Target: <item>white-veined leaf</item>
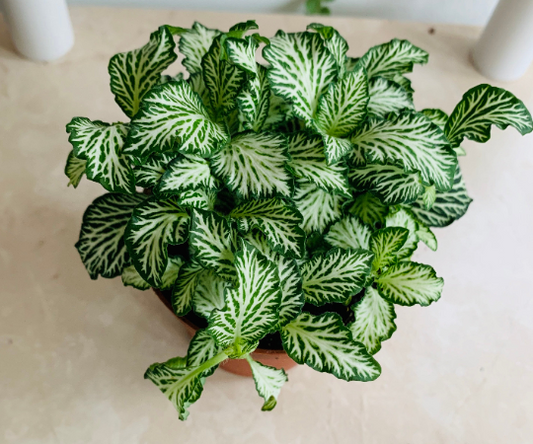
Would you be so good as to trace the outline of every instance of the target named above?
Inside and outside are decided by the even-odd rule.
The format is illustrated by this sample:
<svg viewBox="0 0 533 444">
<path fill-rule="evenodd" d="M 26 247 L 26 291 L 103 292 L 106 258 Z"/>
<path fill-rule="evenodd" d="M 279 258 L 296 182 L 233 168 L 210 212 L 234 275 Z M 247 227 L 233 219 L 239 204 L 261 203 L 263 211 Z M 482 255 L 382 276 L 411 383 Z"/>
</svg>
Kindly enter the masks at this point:
<svg viewBox="0 0 533 444">
<path fill-rule="evenodd" d="M 161 74 L 177 57 L 174 51 L 175 43 L 172 35 L 166 26 L 161 26 L 158 30 L 151 34 L 149 42 L 141 48 L 128 52 L 120 53 L 113 56 L 109 63 L 108 69 L 111 81 L 110 85 L 116 101 L 128 117 L 134 117 L 139 109 L 142 98 L 151 88 L 160 82 Z"/>
<path fill-rule="evenodd" d="M 341 206 L 342 206 L 341 196 L 325 191 L 314 184 L 300 180 L 296 189 L 294 197 L 294 203 L 297 209 L 301 213 L 303 220 L 301 226 L 306 233 L 314 231 L 322 232 L 328 224 L 337 219 L 341 216 L 342 212 Z"/>
<path fill-rule="evenodd" d="M 389 207 L 383 203 L 373 192 L 367 192 L 356 197 L 352 206 L 350 207 L 349 212 L 355 215 L 364 223 L 373 227 L 384 222 L 389 210 Z"/>
<path fill-rule="evenodd" d="M 113 192 L 121 192 L 131 194 L 135 192 L 135 185 L 134 176 L 128 160 L 123 154 L 123 145 L 128 132 L 126 124 L 118 123 L 112 125 L 99 121 L 92 121 L 83 117 L 74 117 L 66 127 L 69 134 L 69 141 L 73 147 L 74 155 L 78 158 L 86 161 L 86 173 L 88 178 L 99 183 L 107 190 Z"/>
<path fill-rule="evenodd" d="M 508 91 L 485 84 L 481 84 L 467 91 L 450 116 L 445 127 L 445 133 L 452 146 L 459 146 L 465 137 L 476 142 L 485 143 L 490 137 L 490 129 L 493 124 L 502 130 L 511 125 L 523 135 L 533 131 L 533 123 L 531 115 L 523 103 Z"/>
<path fill-rule="evenodd" d="M 156 189 L 157 193 L 166 195 L 173 194 L 179 194 L 184 191 L 190 189 L 195 189 L 201 187 L 208 189 L 215 188 L 215 180 L 211 173 L 208 161 L 198 156 L 180 156 L 169 163 L 167 168 L 160 181 Z"/>
<path fill-rule="evenodd" d="M 289 160 L 287 152 L 287 142 L 282 134 L 265 132 L 261 133 L 248 132 L 237 135 L 218 153 L 211 160 L 211 165 L 213 172 L 223 178 L 228 187 L 245 199 L 252 196 L 256 197 L 267 196 L 277 192 L 283 195 L 289 195 L 289 175 L 284 164 Z"/>
<path fill-rule="evenodd" d="M 282 200 L 278 198 L 251 200 L 242 204 L 237 207 L 230 213 L 230 217 L 236 220 L 238 227 L 241 232 L 246 233 L 255 228 L 260 230 L 266 237 L 273 250 L 290 257 L 301 257 L 304 251 L 305 241 L 305 235 L 303 231 L 299 226 L 302 221 L 302 217 L 298 211 L 293 207 L 289 206 Z"/>
<path fill-rule="evenodd" d="M 206 329 L 198 330 L 190 342 L 187 353 L 187 366 L 194 367 L 198 366 L 219 354 L 222 350 L 215 341 Z M 202 374 L 203 377 L 207 377 L 214 373 L 214 372 L 218 366 L 213 366 Z"/>
<path fill-rule="evenodd" d="M 329 303 L 346 303 L 348 299 L 362 289 L 369 273 L 373 258 L 373 254 L 369 251 L 363 250 L 351 250 L 333 249 L 324 255 L 317 255 L 307 262 L 301 265 L 302 287 L 306 301 L 314 305 L 319 306 Z"/>
<path fill-rule="evenodd" d="M 412 203 L 412 210 L 417 218 L 428 226 L 439 227 L 447 226 L 464 215 L 472 201 L 467 192 L 465 184 L 459 166 L 458 166 L 455 173 L 453 188 L 446 192 L 436 191 L 436 198 L 430 210 L 426 209 L 423 201 L 420 199 Z"/>
<path fill-rule="evenodd" d="M 266 75 L 266 68 L 257 64 L 257 76 L 249 79 L 237 97 L 237 103 L 239 115 L 239 119 L 244 129 L 249 129 L 257 132 L 261 130 L 265 123 L 270 109 L 270 98 L 272 94 L 268 82 Z"/>
<path fill-rule="evenodd" d="M 423 203 L 426 210 L 430 210 L 435 202 L 436 198 L 436 190 L 434 186 L 426 186 L 424 192 L 421 197 Z"/>
<path fill-rule="evenodd" d="M 414 105 L 410 94 L 402 87 L 398 84 L 390 80 L 380 77 L 374 77 L 369 83 L 369 93 L 370 99 L 368 103 L 368 110 L 369 114 L 379 117 L 384 117 L 390 112 L 397 113 L 405 109 L 414 109 Z"/>
<path fill-rule="evenodd" d="M 279 394 L 283 385 L 288 379 L 287 375 L 283 369 L 278 369 L 264 365 L 254 360 L 248 354 L 246 358 L 251 368 L 253 377 L 258 394 L 264 399 L 263 411 L 271 411 L 276 405 Z"/>
<path fill-rule="evenodd" d="M 331 84 L 320 98 L 315 120 L 319 132 L 329 136 L 324 138 L 326 158 L 330 164 L 339 160 L 351 150 L 351 143 L 347 140 L 343 141 L 365 118 L 367 111 L 367 105 L 369 100 L 368 83 L 366 72 L 363 67 L 358 67 L 344 77 Z"/>
<path fill-rule="evenodd" d="M 163 200 L 158 200 L 154 197 L 150 197 L 136 207 L 126 228 L 125 239 L 132 261 L 142 278 L 148 282 L 152 287 L 160 288 L 162 283 L 162 277 L 167 267 L 168 261 L 167 246 L 180 244 L 186 241 L 190 218 L 186 211 L 178 205 L 175 199 L 171 198 Z"/>
<path fill-rule="evenodd" d="M 230 221 L 214 212 L 210 211 L 209 212 L 196 209 L 194 215 L 190 231 L 189 244 L 193 251 L 195 259 L 199 261 L 204 267 L 212 269 L 221 277 L 231 280 L 235 278 L 234 258 L 234 253 L 236 249 L 235 240 L 235 234 Z"/>
<path fill-rule="evenodd" d="M 193 299 L 200 276 L 206 271 L 197 261 L 191 261 L 191 262 L 183 264 L 179 271 L 172 290 L 171 302 L 173 309 L 177 316 L 184 316 L 192 309 Z"/>
<path fill-rule="evenodd" d="M 192 301 L 194 312 L 208 319 L 214 309 L 222 310 L 225 304 L 224 296 L 224 292 L 229 283 L 220 277 L 212 270 L 206 270 L 199 275 L 195 292 Z"/>
<path fill-rule="evenodd" d="M 317 23 L 313 23 L 307 26 L 307 30 L 311 29 L 317 31 L 324 39 L 326 46 L 330 51 L 334 57 L 339 77 L 341 78 L 345 75 L 346 69 L 346 53 L 349 48 L 345 39 L 334 28 Z"/>
<path fill-rule="evenodd" d="M 347 57 L 345 63 L 345 70 L 346 72 L 350 72 L 354 70 L 357 66 L 357 64 L 360 58 L 358 57 Z"/>
<path fill-rule="evenodd" d="M 393 304 L 383 298 L 379 295 L 378 291 L 371 287 L 366 287 L 364 297 L 353 307 L 355 315 L 355 321 L 349 326 L 354 340 L 362 343 L 366 348 L 369 354 L 373 355 L 379 351 L 381 347 L 381 342 L 390 338 L 396 329 L 395 321 L 396 315 Z"/>
<path fill-rule="evenodd" d="M 186 207 L 191 207 L 200 209 L 213 211 L 215 204 L 217 196 L 217 192 L 214 190 L 207 190 L 203 188 L 198 188 L 196 189 L 186 190 L 181 192 L 178 199 L 179 204 Z"/>
<path fill-rule="evenodd" d="M 220 113 L 224 114 L 234 109 L 236 105 L 236 97 L 240 90 L 245 79 L 245 73 L 240 68 L 221 58 L 222 45 L 220 36 L 214 39 L 214 40 L 209 50 L 202 60 L 202 69 L 204 81 L 208 91 L 211 104 L 216 113 Z"/>
<path fill-rule="evenodd" d="M 144 97 L 141 109 L 133 120 L 124 152 L 139 158 L 144 159 L 154 152 L 162 152 L 179 149 L 180 152 L 207 157 L 218 150 L 221 145 L 225 144 L 228 138 L 225 127 L 220 124 L 213 122 L 199 95 L 193 92 L 188 82 L 172 82 L 153 88 Z"/>
<path fill-rule="evenodd" d="M 162 277 L 162 283 L 160 289 L 163 290 L 168 290 L 172 288 L 178 276 L 181 267 L 183 263 L 182 259 L 178 257 L 169 257 L 167 267 Z M 126 286 L 131 286 L 140 290 L 145 290 L 150 288 L 150 284 L 148 283 L 142 278 L 133 265 L 130 265 L 124 269 L 121 276 L 123 284 Z"/>
<path fill-rule="evenodd" d="M 299 117 L 307 121 L 311 121 L 315 114 L 318 104 L 319 97 L 324 93 L 329 84 L 335 80 L 337 75 L 336 63 L 331 53 L 326 47 L 322 37 L 318 34 L 306 32 L 301 33 L 287 34 L 279 30 L 276 35 L 263 50 L 263 56 L 271 65 L 267 74 L 273 92 L 293 104 L 294 113 Z"/>
<path fill-rule="evenodd" d="M 448 120 L 448 115 L 443 111 L 439 109 L 424 109 L 420 111 L 420 112 L 430 119 L 434 123 L 441 128 L 444 132 L 446 124 Z M 465 156 L 466 152 L 464 148 L 460 146 L 452 146 L 452 147 L 457 156 Z"/>
<path fill-rule="evenodd" d="M 138 194 L 132 195 L 107 193 L 94 200 L 85 211 L 79 239 L 75 246 L 78 250 L 81 258 L 91 278 L 95 280 L 99 274 L 105 278 L 112 278 L 120 275 L 125 267 L 129 265 L 130 259 L 124 240 L 124 231 L 135 207 L 142 202 L 145 196 Z"/>
<path fill-rule="evenodd" d="M 353 340 L 349 329 L 343 324 L 342 320 L 338 314 L 330 312 L 319 315 L 313 315 L 303 312 L 299 317 L 284 327 L 281 331 L 283 346 L 288 355 L 299 364 L 306 364 L 317 371 L 330 373 L 340 379 L 350 381 L 354 380 L 363 381 L 375 380 L 381 373 L 381 367 L 368 353 L 363 344 Z"/>
<path fill-rule="evenodd" d="M 416 233 L 418 238 L 428 246 L 431 250 L 436 251 L 438 247 L 437 239 L 434 233 L 430 230 L 428 226 L 423 223 L 419 220 L 417 220 L 417 226 L 418 228 Z"/>
<path fill-rule="evenodd" d="M 402 203 L 409 203 L 415 201 L 424 191 L 424 187 L 421 182 L 419 172 L 406 174 L 402 168 L 392 165 L 368 164 L 363 166 L 351 168 L 348 177 L 352 185 L 356 190 L 361 191 L 371 190 L 380 197 L 384 204 L 389 205 L 396 205 Z"/>
<path fill-rule="evenodd" d="M 253 247 L 242 241 L 241 248 L 236 254 L 235 265 L 237 273 L 237 283 L 235 287 L 227 289 L 225 297 L 226 305 L 223 310 L 214 310 L 209 321 L 209 331 L 219 345 L 225 348 L 233 346 L 233 355 L 237 357 L 257 346 L 257 342 L 273 329 L 277 324 L 281 298 L 280 284 L 277 270 L 274 264 L 263 256 Z"/>
<path fill-rule="evenodd" d="M 375 46 L 368 50 L 359 60 L 359 64 L 365 67 L 368 73 L 368 78 L 379 76 L 389 78 L 395 75 L 411 72 L 415 63 L 420 64 L 425 64 L 428 60 L 428 53 L 406 40 L 393 39 L 390 42 Z"/>
<path fill-rule="evenodd" d="M 442 130 L 421 113 L 405 113 L 398 115 L 391 115 L 386 119 L 370 118 L 353 133 L 351 140 L 355 147 L 363 149 L 367 160 L 371 163 L 377 163 L 382 164 L 393 163 L 403 167 L 407 173 L 419 171 L 422 179 L 428 186 L 434 183 L 438 190 L 445 190 L 451 188 L 453 181 L 453 176 L 457 163 L 457 157 L 450 147 Z"/>
<path fill-rule="evenodd" d="M 433 268 L 428 265 L 407 261 L 403 261 L 392 265 L 375 280 L 378 286 L 379 295 L 396 304 L 410 306 L 416 304 L 426 306 L 440 298 L 444 283 L 443 279 L 437 277 Z"/>
<path fill-rule="evenodd" d="M 344 249 L 369 249 L 369 245 L 371 232 L 367 225 L 363 224 L 358 217 L 352 216 L 346 216 L 331 226 L 328 232 L 325 236 L 325 240 L 332 246 Z"/>
<path fill-rule="evenodd" d="M 385 223 L 385 227 L 401 227 L 408 230 L 408 235 L 406 241 L 397 253 L 397 257 L 400 259 L 406 259 L 410 258 L 415 250 L 416 250 L 419 239 L 417 234 L 418 230 L 418 223 L 416 218 L 408 208 L 400 208 L 398 209 L 394 209 L 386 216 Z"/>
<path fill-rule="evenodd" d="M 257 230 L 253 230 L 243 237 L 252 245 L 277 266 L 282 296 L 279 312 L 279 326 L 281 327 L 285 325 L 300 314 L 305 302 L 305 298 L 302 291 L 302 281 L 299 268 L 295 260 L 290 258 L 285 257 L 274 251 L 270 246 L 265 236 Z"/>
<path fill-rule="evenodd" d="M 182 62 L 190 74 L 201 72 L 202 68 L 201 64 L 203 56 L 207 53 L 212 44 L 214 38 L 220 34 L 220 31 L 214 29 L 210 29 L 205 27 L 196 21 L 190 30 L 189 30 L 182 35 L 179 42 L 179 51 L 186 57 Z"/>
<path fill-rule="evenodd" d="M 324 149 L 324 145 L 321 137 L 317 135 L 312 135 L 306 132 L 295 132 L 287 135 L 289 146 L 289 154 L 291 159 L 289 165 L 297 178 L 302 178 L 310 181 L 326 191 L 335 191 L 349 196 L 350 192 L 348 182 L 346 177 L 347 169 L 345 165 L 338 163 L 331 165 L 327 165 Z"/>
<path fill-rule="evenodd" d="M 385 227 L 387 228 L 380 229 L 372 233 L 370 241 L 370 249 L 374 254 L 374 259 L 372 265 L 372 271 L 375 272 L 384 268 L 398 260 L 398 253 L 406 242 L 409 234 L 409 232 L 406 228 L 398 227 Z"/>
<path fill-rule="evenodd" d="M 67 160 L 64 171 L 65 175 L 69 178 L 68 186 L 72 185 L 75 189 L 78 185 L 82 178 L 85 173 L 87 161 L 76 157 L 73 150 L 71 150 L 68 155 Z"/>
<path fill-rule="evenodd" d="M 205 84 L 203 76 L 201 72 L 191 74 L 187 81 L 190 84 L 192 91 L 196 92 L 199 95 L 202 102 L 212 119 L 214 121 L 214 111 L 211 105 L 209 97 L 209 92 Z"/>
<path fill-rule="evenodd" d="M 151 188 L 155 187 L 166 170 L 168 165 L 177 155 L 176 153 L 153 153 L 143 165 L 136 165 L 134 169 L 134 173 L 136 185 L 137 186 L 145 188 Z"/>
<path fill-rule="evenodd" d="M 267 116 L 263 125 L 264 130 L 276 129 L 279 125 L 283 124 L 291 113 L 292 108 L 290 104 L 283 99 L 283 98 L 276 95 L 270 89 L 269 104 Z"/>
<path fill-rule="evenodd" d="M 252 76 L 256 76 L 258 67 L 256 61 L 256 57 L 255 55 L 259 45 L 251 35 L 245 38 L 227 38 L 225 42 L 228 58 L 232 63 Z"/>
</svg>

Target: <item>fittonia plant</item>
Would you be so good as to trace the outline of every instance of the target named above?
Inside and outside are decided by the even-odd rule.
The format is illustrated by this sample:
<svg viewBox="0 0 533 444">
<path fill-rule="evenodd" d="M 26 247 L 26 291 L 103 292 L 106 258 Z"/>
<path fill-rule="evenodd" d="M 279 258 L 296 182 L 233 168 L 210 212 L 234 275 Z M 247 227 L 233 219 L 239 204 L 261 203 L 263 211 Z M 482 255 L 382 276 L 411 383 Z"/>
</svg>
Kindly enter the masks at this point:
<svg viewBox="0 0 533 444">
<path fill-rule="evenodd" d="M 184 420 L 189 406 L 199 398 L 206 378 L 226 359 L 247 359 L 266 410 L 272 409 L 286 377 L 285 372 L 256 362 L 249 356 L 263 338 L 277 335 L 289 356 L 297 362 L 348 381 L 376 380 L 381 370 L 373 356 L 396 329 L 394 305 L 428 305 L 439 299 L 444 283 L 431 267 L 410 260 L 420 240 L 435 251 L 438 242 L 429 227 L 444 227 L 464 215 L 470 202 L 457 161 L 464 138 L 486 143 L 492 124 L 502 129 L 511 125 L 523 135 L 533 130 L 532 117 L 521 101 L 505 90 L 483 84 L 467 92 L 449 116 L 439 109 L 414 110 L 411 83 L 405 75 L 428 60 L 428 53 L 406 41 L 396 39 L 372 48 L 359 58 L 347 57 L 348 44 L 335 29 L 312 23 L 306 32 L 290 34 L 280 31 L 271 39 L 247 32 L 258 27 L 253 21 L 235 25 L 225 33 L 195 23 L 191 29 L 161 26 L 143 48 L 113 56 L 109 64 L 112 92 L 130 122 L 109 124 L 76 116 L 67 126 L 73 148 L 67 159 L 66 174 L 76 187 L 84 173 L 109 191 L 92 202 L 85 213 L 77 247 L 91 278 L 122 276 L 123 283 L 140 289 L 157 288 L 170 291 L 174 312 L 181 317 L 191 312 L 205 319 L 206 326 L 193 337 L 187 355 L 151 365 L 145 375 L 170 399 Z M 188 74 L 173 77 L 162 74 L 176 59 L 176 39 Z M 261 46 L 265 63 L 255 62 Z"/>
</svg>

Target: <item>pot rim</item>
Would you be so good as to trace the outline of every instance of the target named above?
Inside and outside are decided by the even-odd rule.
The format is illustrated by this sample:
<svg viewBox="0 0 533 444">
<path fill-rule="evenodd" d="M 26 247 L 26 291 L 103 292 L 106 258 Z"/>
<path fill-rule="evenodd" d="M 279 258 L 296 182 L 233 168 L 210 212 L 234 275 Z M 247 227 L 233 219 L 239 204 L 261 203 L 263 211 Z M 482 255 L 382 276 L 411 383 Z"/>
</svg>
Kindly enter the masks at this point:
<svg viewBox="0 0 533 444">
<path fill-rule="evenodd" d="M 195 331 L 199 331 L 199 327 L 187 318 L 178 316 L 174 311 L 169 301 L 164 297 L 162 292 L 160 289 L 152 288 L 154 292 L 158 297 L 163 304 L 171 311 L 174 316 L 187 325 Z M 279 354 L 283 354 L 288 355 L 284 349 L 277 349 L 275 350 L 271 349 L 267 349 L 257 348 L 251 353 L 255 354 L 257 353 L 271 355 Z"/>
</svg>

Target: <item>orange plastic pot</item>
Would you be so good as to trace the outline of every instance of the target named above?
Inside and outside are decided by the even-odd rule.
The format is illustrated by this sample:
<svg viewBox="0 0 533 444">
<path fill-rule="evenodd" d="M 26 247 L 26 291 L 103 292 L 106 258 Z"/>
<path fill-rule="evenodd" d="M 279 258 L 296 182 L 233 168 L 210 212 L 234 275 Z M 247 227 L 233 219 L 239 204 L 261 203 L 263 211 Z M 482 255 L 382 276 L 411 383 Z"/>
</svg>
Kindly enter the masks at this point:
<svg viewBox="0 0 533 444">
<path fill-rule="evenodd" d="M 280 369 L 289 370 L 298 364 L 290 358 L 284 350 L 277 350 L 261 349 L 257 348 L 251 355 L 253 359 L 265 365 Z M 252 375 L 250 367 L 247 361 L 243 359 L 230 359 L 220 364 L 220 367 L 226 371 L 241 376 L 251 377 Z M 199 328 L 189 320 L 185 318 L 176 316 L 184 325 L 191 338 Z M 154 291 L 159 298 L 172 313 L 174 313 L 170 303 L 164 296 L 160 290 L 154 289 Z"/>
</svg>

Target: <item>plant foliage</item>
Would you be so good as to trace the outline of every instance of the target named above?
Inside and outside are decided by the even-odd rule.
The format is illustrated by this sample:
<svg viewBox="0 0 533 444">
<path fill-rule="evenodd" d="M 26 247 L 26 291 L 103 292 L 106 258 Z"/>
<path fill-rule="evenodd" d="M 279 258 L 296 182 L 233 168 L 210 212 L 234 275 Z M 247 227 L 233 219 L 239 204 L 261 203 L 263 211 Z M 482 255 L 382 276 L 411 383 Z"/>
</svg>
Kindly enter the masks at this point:
<svg viewBox="0 0 533 444">
<path fill-rule="evenodd" d="M 440 298 L 444 283 L 431 266 L 410 260 L 420 241 L 435 251 L 438 242 L 430 227 L 445 227 L 464 215 L 471 201 L 457 161 L 463 139 L 486 143 L 493 125 L 503 130 L 510 125 L 523 134 L 533 131 L 532 117 L 521 101 L 507 91 L 482 84 L 468 91 L 449 116 L 439 109 L 415 110 L 409 77 L 414 65 L 427 63 L 428 53 L 405 40 L 395 40 L 373 47 L 359 57 L 347 57 L 348 44 L 335 29 L 315 23 L 302 32 L 260 36 L 254 20 L 235 25 L 226 32 L 194 24 L 190 29 L 162 25 L 142 48 L 115 55 L 109 63 L 111 89 L 126 121 L 111 124 L 77 116 L 66 126 L 72 146 L 64 171 L 75 188 L 85 176 L 108 190 L 86 209 L 77 248 L 91 278 L 121 276 L 124 284 L 143 290 L 153 287 L 166 291 L 177 316 L 193 313 L 205 319 L 207 327 L 196 332 L 186 356 L 151 365 L 145 375 L 168 397 L 184 420 L 191 405 L 201 396 L 205 380 L 226 358 L 248 361 L 265 411 L 275 407 L 286 372 L 255 361 L 253 353 L 265 337 L 278 338 L 288 355 L 297 362 L 348 381 L 372 381 L 382 372 L 373 356 L 396 329 L 395 305 L 428 305 Z M 186 71 L 171 75 L 163 74 L 178 57 L 177 47 Z M 310 13 L 327 13 L 319 1 L 307 2 Z M 269 65 L 257 63 L 261 53 Z"/>
</svg>

